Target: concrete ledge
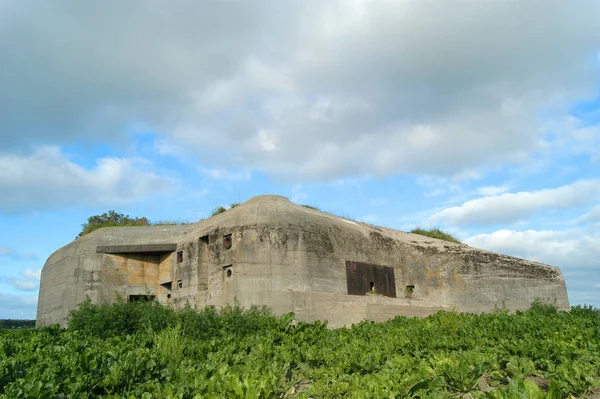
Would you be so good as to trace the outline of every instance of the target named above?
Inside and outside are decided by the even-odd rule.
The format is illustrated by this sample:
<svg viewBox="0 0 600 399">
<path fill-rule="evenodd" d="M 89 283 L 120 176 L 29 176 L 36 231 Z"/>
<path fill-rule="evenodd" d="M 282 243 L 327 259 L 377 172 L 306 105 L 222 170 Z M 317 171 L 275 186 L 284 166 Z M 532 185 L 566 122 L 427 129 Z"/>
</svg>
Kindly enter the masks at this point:
<svg viewBox="0 0 600 399">
<path fill-rule="evenodd" d="M 125 245 L 101 246 L 97 246 L 96 251 L 98 253 L 114 254 L 129 253 L 163 253 L 174 252 L 177 248 L 177 244 L 147 244 Z"/>
</svg>

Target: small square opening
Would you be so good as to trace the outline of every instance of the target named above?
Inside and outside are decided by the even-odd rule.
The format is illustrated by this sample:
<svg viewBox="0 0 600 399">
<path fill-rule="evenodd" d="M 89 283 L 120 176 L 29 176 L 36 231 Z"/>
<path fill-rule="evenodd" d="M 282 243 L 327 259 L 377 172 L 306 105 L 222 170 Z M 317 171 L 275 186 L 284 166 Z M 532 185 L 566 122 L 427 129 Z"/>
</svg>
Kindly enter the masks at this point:
<svg viewBox="0 0 600 399">
<path fill-rule="evenodd" d="M 200 237 L 200 241 L 205 244 L 209 244 L 209 236 L 207 235 Z"/>
<path fill-rule="evenodd" d="M 414 285 L 406 285 L 405 290 L 405 297 L 409 298 L 412 297 L 413 293 L 414 293 L 415 287 Z"/>
<path fill-rule="evenodd" d="M 178 283 L 178 287 L 180 290 L 183 286 L 183 284 L 182 280 L 178 280 L 177 285 Z"/>
<path fill-rule="evenodd" d="M 177 261 L 178 263 L 182 263 L 183 261 L 183 251 L 179 251 L 178 253 L 177 251 Z"/>
</svg>

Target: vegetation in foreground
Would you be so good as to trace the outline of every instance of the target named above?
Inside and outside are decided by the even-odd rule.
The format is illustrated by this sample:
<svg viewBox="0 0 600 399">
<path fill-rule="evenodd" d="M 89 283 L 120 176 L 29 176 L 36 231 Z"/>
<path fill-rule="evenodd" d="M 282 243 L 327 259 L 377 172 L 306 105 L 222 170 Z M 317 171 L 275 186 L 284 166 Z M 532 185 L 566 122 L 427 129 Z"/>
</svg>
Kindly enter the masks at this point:
<svg viewBox="0 0 600 399">
<path fill-rule="evenodd" d="M 429 237 L 443 240 L 460 244 L 462 244 L 462 242 L 450 234 L 441 230 L 438 228 L 426 229 L 418 227 L 410 231 L 410 233 L 417 234 Z"/>
<path fill-rule="evenodd" d="M 292 325 L 293 314 L 275 318 L 267 309 L 230 307 L 220 311 L 210 308 L 197 312 L 189 308 L 176 311 L 153 302 L 141 302 L 96 306 L 86 302 L 72 314 L 69 330 L 52 327 L 24 330 L 0 330 L 0 398 L 410 398 L 547 398 L 592 397 L 600 385 L 600 316 L 598 310 L 588 307 L 575 307 L 569 314 L 537 303 L 530 311 L 509 314 L 503 311 L 481 315 L 441 312 L 423 319 L 399 317 L 385 323 L 363 322 L 348 329 L 328 330 L 322 323 Z"/>
</svg>

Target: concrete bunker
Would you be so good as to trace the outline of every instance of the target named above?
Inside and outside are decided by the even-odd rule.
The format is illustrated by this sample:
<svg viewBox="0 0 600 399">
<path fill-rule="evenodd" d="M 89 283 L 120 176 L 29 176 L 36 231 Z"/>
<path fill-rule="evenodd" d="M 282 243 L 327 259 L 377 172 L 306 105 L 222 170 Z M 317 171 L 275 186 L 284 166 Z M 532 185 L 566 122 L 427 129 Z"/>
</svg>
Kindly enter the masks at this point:
<svg viewBox="0 0 600 399">
<path fill-rule="evenodd" d="M 527 309 L 535 299 L 555 304 L 562 310 L 569 307 L 564 278 L 557 268 L 457 244 L 346 219 L 297 205 L 280 196 L 259 196 L 220 214 L 192 225 L 181 226 L 127 227 L 103 228 L 74 241 L 51 255 L 42 270 L 37 321 L 39 325 L 56 323 L 66 325 L 69 312 L 88 296 L 95 303 L 111 302 L 118 296 L 137 300 L 145 296 L 154 296 L 162 303 L 177 307 L 189 304 L 198 309 L 209 305 L 222 306 L 238 301 L 242 306 L 263 305 L 271 307 L 276 314 L 294 312 L 298 321 L 329 320 L 329 327 L 339 327 L 365 320 L 383 321 L 398 315 L 425 316 L 441 309 L 474 312 L 490 311 L 503 306 L 509 310 Z"/>
</svg>

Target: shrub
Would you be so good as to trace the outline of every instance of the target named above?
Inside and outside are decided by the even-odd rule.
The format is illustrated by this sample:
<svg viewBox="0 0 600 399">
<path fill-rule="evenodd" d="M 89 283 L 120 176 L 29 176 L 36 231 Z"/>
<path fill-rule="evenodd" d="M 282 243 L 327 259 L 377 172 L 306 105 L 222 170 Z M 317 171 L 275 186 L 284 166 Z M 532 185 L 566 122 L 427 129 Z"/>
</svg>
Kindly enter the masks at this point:
<svg viewBox="0 0 600 399">
<path fill-rule="evenodd" d="M 410 231 L 410 233 L 417 234 L 433 238 L 451 242 L 462 244 L 462 242 L 450 234 L 443 231 L 438 228 L 432 229 L 424 229 L 418 227 Z"/>
<path fill-rule="evenodd" d="M 82 225 L 82 230 L 77 237 L 81 237 L 103 227 L 128 226 L 147 226 L 151 224 L 148 219 L 144 217 L 139 217 L 133 218 L 127 215 L 111 210 L 100 215 L 96 215 L 89 217 L 87 222 Z"/>
<path fill-rule="evenodd" d="M 212 212 L 211 216 L 214 216 L 225 212 L 229 209 L 232 209 L 240 205 L 240 203 L 234 202 L 230 204 L 229 208 L 227 208 L 224 206 L 219 206 L 215 208 Z"/>
<path fill-rule="evenodd" d="M 556 305 L 544 302 L 541 299 L 537 298 L 532 302 L 530 309 L 530 312 L 540 314 L 549 315 L 553 315 L 557 313 L 558 313 L 558 309 Z"/>
<path fill-rule="evenodd" d="M 214 209 L 211 215 L 212 216 L 214 216 L 225 212 L 228 210 L 223 206 L 218 206 L 218 207 Z"/>
<path fill-rule="evenodd" d="M 257 333 L 262 330 L 285 328 L 293 318 L 293 314 L 277 318 L 268 307 L 252 306 L 248 310 L 237 304 L 233 306 L 225 306 L 219 310 L 211 305 L 198 311 L 187 305 L 183 309 L 175 310 L 168 306 L 160 304 L 157 300 L 126 302 L 120 297 L 115 303 L 98 305 L 92 304 L 89 297 L 80 304 L 77 310 L 70 313 L 68 330 L 79 331 L 87 335 L 103 338 L 118 336 L 132 335 L 140 332 L 159 333 L 165 329 L 180 326 L 183 335 L 198 339 L 208 339 L 214 337 L 233 333 L 238 336 L 244 336 Z"/>
<path fill-rule="evenodd" d="M 87 335 L 96 336 L 102 338 L 106 338 L 114 336 L 134 334 L 145 330 L 160 331 L 175 322 L 175 311 L 171 308 L 162 305 L 157 301 L 143 301 L 127 302 L 120 297 L 114 303 L 97 305 L 91 303 L 90 297 L 80 304 L 77 310 L 71 312 L 69 319 L 69 330 L 80 331 Z"/>
</svg>

